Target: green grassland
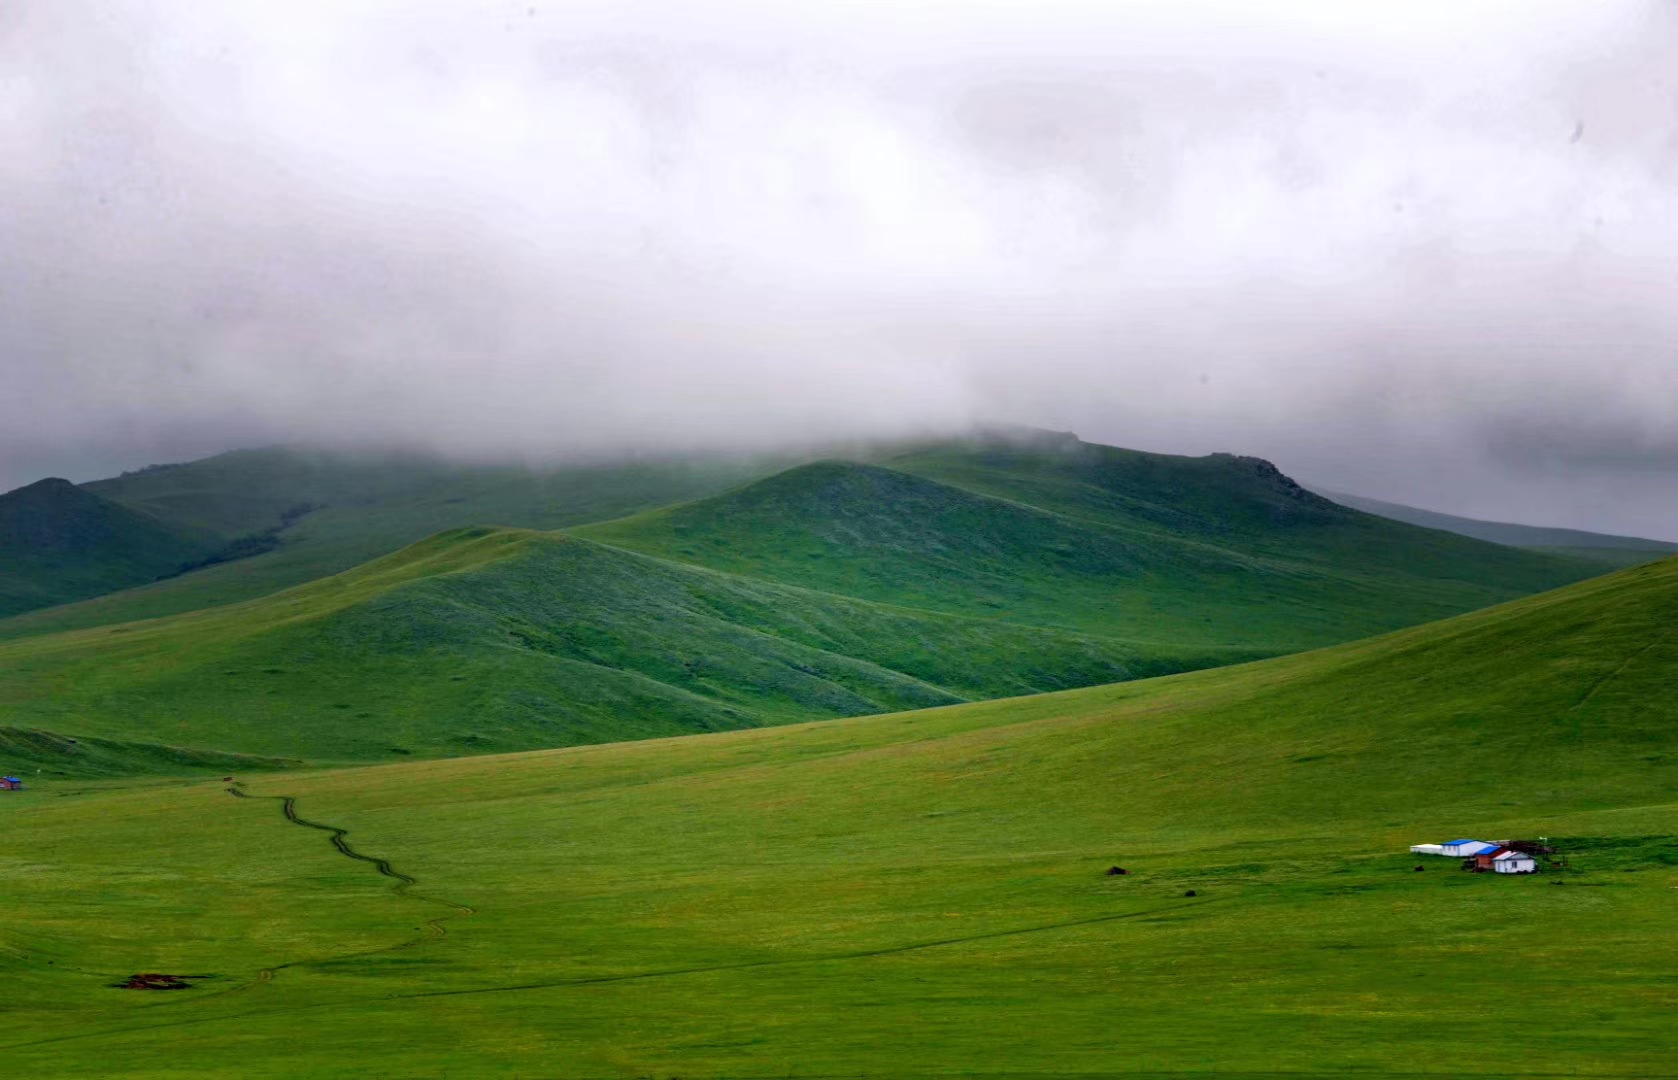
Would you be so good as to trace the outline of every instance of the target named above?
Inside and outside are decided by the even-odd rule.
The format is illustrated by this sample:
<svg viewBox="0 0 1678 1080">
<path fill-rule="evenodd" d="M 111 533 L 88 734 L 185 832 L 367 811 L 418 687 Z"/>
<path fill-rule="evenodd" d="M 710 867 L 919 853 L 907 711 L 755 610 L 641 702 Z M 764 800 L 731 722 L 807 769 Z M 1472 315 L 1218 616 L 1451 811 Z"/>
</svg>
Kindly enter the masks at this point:
<svg viewBox="0 0 1678 1080">
<path fill-rule="evenodd" d="M 0 620 L 0 640 L 158 617 L 251 599 L 352 568 L 441 531 L 491 522 L 516 528 L 553 529 L 617 516 L 718 491 L 776 468 L 772 459 L 718 458 L 688 462 L 618 462 L 547 468 L 453 464 L 422 456 L 374 456 L 291 448 L 237 451 L 178 466 L 155 467 L 82 486 L 85 492 L 189 531 L 241 546 L 248 556 L 148 585 Z M 125 578 L 110 589 L 150 579 Z"/>
<path fill-rule="evenodd" d="M 1678 761 L 1672 742 L 1678 715 L 1678 560 L 1669 560 L 1447 621 L 1307 654 L 1112 686 L 846 720 L 622 744 L 316 772 L 241 774 L 238 783 L 50 781 L 0 799 L 0 967 L 11 995 L 0 1042 L 14 1071 L 57 1076 L 634 1077 L 1261 1075 L 1672 1075 L 1678 1056 Z M 1457 836 L 1552 836 L 1571 865 L 1529 878 L 1471 875 L 1405 847 Z M 167 994 L 110 988 L 139 970 L 206 976 Z M 344 829 L 349 850 L 387 864 L 346 859 L 328 832 L 287 821 L 281 795 L 304 821 Z M 436 557 L 488 560 L 484 550 L 453 544 Z"/>
</svg>

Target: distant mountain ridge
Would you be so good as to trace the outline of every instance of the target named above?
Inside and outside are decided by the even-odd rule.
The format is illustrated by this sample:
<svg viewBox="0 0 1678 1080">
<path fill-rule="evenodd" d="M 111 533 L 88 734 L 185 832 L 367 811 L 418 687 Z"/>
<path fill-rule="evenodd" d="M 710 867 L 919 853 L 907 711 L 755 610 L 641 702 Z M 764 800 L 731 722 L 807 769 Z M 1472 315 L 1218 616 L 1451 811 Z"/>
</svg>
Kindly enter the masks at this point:
<svg viewBox="0 0 1678 1080">
<path fill-rule="evenodd" d="M 292 447 L 234 451 L 194 462 L 153 466 L 82 485 L 80 489 L 219 548 L 214 564 L 190 574 L 111 572 L 92 564 L 78 571 L 88 584 L 66 592 L 20 586 L 0 617 L 0 639 L 159 616 L 258 597 L 360 564 L 445 529 L 488 523 L 547 530 L 597 522 L 713 494 L 810 459 L 792 456 L 582 464 L 550 468 L 457 464 L 418 454 L 356 454 Z M 1069 433 L 1005 426 L 964 438 L 846 447 L 842 459 L 888 467 L 985 495 L 1018 501 L 1067 516 L 1139 528 L 1182 529 L 1205 541 L 1243 533 L 1253 543 L 1310 515 L 1333 514 L 1320 494 L 1310 492 L 1261 459 L 1219 453 L 1196 459 L 1094 446 Z M 1579 534 L 1578 551 L 1567 550 L 1568 531 L 1543 529 L 1544 537 L 1496 532 L 1500 527 L 1384 505 L 1387 518 L 1516 546 L 1551 546 L 1552 553 L 1577 554 L 1600 566 L 1627 565 L 1678 547 L 1623 538 L 1627 556 L 1600 546 L 1596 534 Z"/>
<path fill-rule="evenodd" d="M 1458 516 L 1375 499 L 1314 485 L 1311 490 L 1344 505 L 1372 514 L 1429 528 L 1452 532 L 1507 546 L 1556 550 L 1618 568 L 1648 562 L 1678 552 L 1678 542 L 1597 533 L 1583 530 L 1494 522 Z"/>
</svg>

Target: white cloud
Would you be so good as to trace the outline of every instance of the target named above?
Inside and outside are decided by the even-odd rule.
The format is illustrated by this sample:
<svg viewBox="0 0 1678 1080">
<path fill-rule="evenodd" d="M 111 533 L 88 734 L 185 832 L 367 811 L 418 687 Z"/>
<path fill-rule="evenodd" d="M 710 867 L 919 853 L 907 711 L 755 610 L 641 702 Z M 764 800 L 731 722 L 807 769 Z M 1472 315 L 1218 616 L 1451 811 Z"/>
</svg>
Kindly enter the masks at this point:
<svg viewBox="0 0 1678 1080">
<path fill-rule="evenodd" d="M 103 461 L 272 437 L 419 441 L 476 453 L 794 438 L 1011 416 L 1161 450 L 1262 452 L 1313 478 L 1471 513 L 1490 503 L 1534 516 L 1678 533 L 1664 505 L 1601 507 L 1589 474 L 1651 457 L 1599 453 L 1607 431 L 1656 447 L 1678 444 L 1674 387 L 1678 26 L 1662 4 L 833 3 L 75 3 L 35 0 L 0 32 L 0 340 L 3 482 L 26 482 L 42 460 Z M 1523 471 L 1509 460 L 1537 424 L 1556 440 Z"/>
</svg>

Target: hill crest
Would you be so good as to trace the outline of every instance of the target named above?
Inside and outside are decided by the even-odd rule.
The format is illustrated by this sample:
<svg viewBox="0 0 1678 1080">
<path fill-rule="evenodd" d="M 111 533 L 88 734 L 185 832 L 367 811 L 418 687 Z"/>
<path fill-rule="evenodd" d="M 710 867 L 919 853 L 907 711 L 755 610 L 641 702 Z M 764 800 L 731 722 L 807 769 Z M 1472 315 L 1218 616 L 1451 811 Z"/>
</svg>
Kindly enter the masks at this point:
<svg viewBox="0 0 1678 1080">
<path fill-rule="evenodd" d="M 1046 450 L 1011 442 L 990 441 L 919 450 L 878 462 L 829 460 L 798 467 L 704 499 L 574 530 L 575 534 L 665 558 L 829 592 L 935 610 L 1160 641 L 1273 646 L 1277 651 L 1320 645 L 1445 616 L 1590 576 L 1598 567 L 1566 558 L 1519 551 L 1373 517 L 1307 492 L 1265 460 L 1228 455 L 1181 458 L 1057 441 Z"/>
</svg>

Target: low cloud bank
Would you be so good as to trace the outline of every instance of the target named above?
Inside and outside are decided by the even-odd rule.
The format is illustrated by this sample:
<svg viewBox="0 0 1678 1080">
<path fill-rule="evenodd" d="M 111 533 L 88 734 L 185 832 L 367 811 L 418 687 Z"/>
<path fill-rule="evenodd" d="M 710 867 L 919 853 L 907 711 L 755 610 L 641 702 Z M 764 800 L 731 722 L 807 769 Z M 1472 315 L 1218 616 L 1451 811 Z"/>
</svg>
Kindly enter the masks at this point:
<svg viewBox="0 0 1678 1080">
<path fill-rule="evenodd" d="M 1372 18 L 1345 5 L 1149 4 L 446 4 L 26 3 L 0 19 L 0 487 L 277 440 L 416 446 L 481 457 L 734 447 L 935 430 L 1004 418 L 1153 450 L 1256 452 L 1317 483 L 1463 513 L 1678 537 L 1678 354 L 1678 17 L 1669 5 L 1420 4 Z"/>
</svg>

